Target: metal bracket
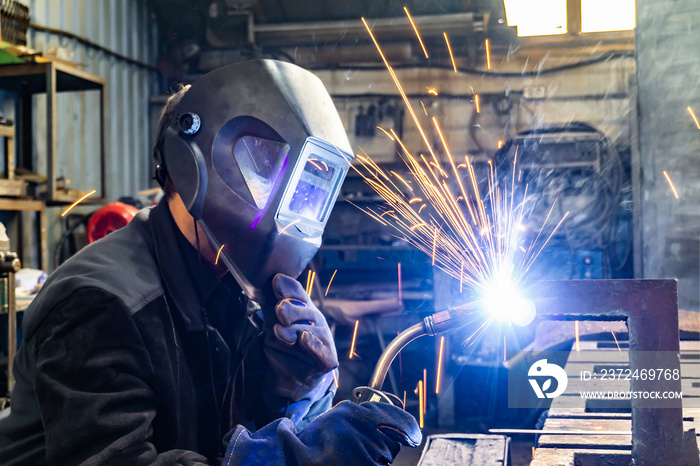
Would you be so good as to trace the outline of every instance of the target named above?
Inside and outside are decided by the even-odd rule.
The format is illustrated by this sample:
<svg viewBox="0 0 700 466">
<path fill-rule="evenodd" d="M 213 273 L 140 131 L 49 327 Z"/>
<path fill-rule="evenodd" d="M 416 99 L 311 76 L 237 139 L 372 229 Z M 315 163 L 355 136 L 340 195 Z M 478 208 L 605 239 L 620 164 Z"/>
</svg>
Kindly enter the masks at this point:
<svg viewBox="0 0 700 466">
<path fill-rule="evenodd" d="M 543 281 L 534 283 L 527 293 L 536 305 L 538 318 L 544 320 L 566 321 L 577 320 L 625 321 L 629 331 L 629 358 L 631 371 L 644 369 L 639 352 L 669 351 L 680 353 L 679 336 L 677 281 L 673 279 L 628 280 L 577 280 Z M 632 437 L 632 456 L 635 465 L 682 464 L 697 465 L 699 461 L 698 449 L 694 433 L 684 435 L 683 428 L 682 399 L 673 400 L 669 408 L 648 408 L 640 406 L 641 400 L 631 399 Z M 662 381 L 662 390 L 681 392 L 681 379 Z M 631 379 L 631 391 L 643 391 L 647 382 L 640 379 Z M 680 355 L 669 369 L 680 369 Z"/>
</svg>

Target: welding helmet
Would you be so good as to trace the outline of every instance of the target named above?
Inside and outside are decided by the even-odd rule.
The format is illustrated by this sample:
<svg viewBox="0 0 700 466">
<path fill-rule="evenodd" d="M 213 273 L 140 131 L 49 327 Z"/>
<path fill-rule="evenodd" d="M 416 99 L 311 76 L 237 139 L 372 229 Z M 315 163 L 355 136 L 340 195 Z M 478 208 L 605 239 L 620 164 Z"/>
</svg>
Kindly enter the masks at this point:
<svg viewBox="0 0 700 466">
<path fill-rule="evenodd" d="M 278 272 L 297 278 L 320 248 L 323 231 L 353 157 L 345 129 L 325 87 L 315 75 L 293 64 L 272 60 L 256 60 L 225 66 L 203 76 L 192 85 L 175 107 L 172 122 L 165 135 L 160 164 L 167 166 L 167 173 L 185 205 L 215 248 L 221 248 L 219 256 L 249 298 L 260 303 L 272 302 L 271 279 Z"/>
</svg>

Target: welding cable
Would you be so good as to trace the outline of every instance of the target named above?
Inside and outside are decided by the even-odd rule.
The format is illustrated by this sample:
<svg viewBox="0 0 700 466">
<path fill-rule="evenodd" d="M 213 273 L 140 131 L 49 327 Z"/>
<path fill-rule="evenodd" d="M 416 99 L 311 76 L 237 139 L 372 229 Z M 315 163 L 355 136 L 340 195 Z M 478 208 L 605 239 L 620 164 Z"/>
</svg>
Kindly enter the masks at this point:
<svg viewBox="0 0 700 466">
<path fill-rule="evenodd" d="M 606 62 L 612 60 L 637 57 L 634 53 L 628 53 L 615 52 L 607 54 L 603 54 L 597 57 L 591 59 L 550 68 L 538 70 L 519 72 L 500 72 L 458 67 L 457 70 L 462 73 L 476 75 L 507 78 L 530 77 L 537 77 L 542 75 L 551 74 Z M 336 66 L 323 65 L 319 66 L 307 66 L 305 69 L 323 71 L 345 70 L 352 71 L 386 71 L 386 67 L 382 66 Z M 429 64 L 412 64 L 394 65 L 391 69 L 432 69 L 453 71 L 453 65 Z"/>
<path fill-rule="evenodd" d="M 601 160 L 599 171 L 579 170 L 562 168 L 557 170 L 531 172 L 523 183 L 527 183 L 533 187 L 539 186 L 545 189 L 542 193 L 543 198 L 554 199 L 561 191 L 569 191 L 574 196 L 588 195 L 593 200 L 580 210 L 581 212 L 596 213 L 595 217 L 582 218 L 573 228 L 569 222 L 563 227 L 570 247 L 584 247 L 594 244 L 597 248 L 606 236 L 612 235 L 616 224 L 615 219 L 619 214 L 619 203 L 623 184 L 624 166 L 617 150 L 604 133 L 586 122 L 573 121 L 568 123 L 550 127 L 543 127 L 520 132 L 519 136 L 535 136 L 539 134 L 553 134 L 564 132 L 591 133 L 600 136 Z M 496 164 L 500 167 L 506 163 L 514 143 L 512 139 L 494 156 Z M 533 211 L 529 217 L 534 220 L 538 219 L 543 222 L 545 213 Z M 564 206 L 559 204 L 559 214 L 563 215 Z"/>
</svg>

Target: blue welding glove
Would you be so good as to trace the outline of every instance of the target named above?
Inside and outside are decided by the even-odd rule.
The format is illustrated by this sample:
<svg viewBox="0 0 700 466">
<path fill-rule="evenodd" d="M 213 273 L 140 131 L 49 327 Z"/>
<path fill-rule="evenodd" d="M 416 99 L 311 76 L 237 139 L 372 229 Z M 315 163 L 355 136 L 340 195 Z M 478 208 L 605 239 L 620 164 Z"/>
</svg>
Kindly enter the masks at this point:
<svg viewBox="0 0 700 466">
<path fill-rule="evenodd" d="M 414 448 L 422 442 L 422 434 L 414 417 L 400 408 L 386 403 L 366 402 L 359 405 L 345 400 L 317 418 L 298 433 L 289 419 L 280 419 L 251 434 L 240 425 L 231 437 L 223 464 L 228 466 L 281 464 L 294 465 L 381 465 L 391 464 L 403 444 Z"/>
<path fill-rule="evenodd" d="M 264 334 L 264 351 L 271 368 L 266 378 L 266 388 L 272 391 L 272 397 L 268 397 L 274 415 L 290 417 L 296 423 L 305 415 L 304 411 L 324 396 L 328 402 L 323 412 L 330 407 L 334 385 L 332 371 L 338 367 L 337 355 L 331 332 L 324 316 L 316 307 L 299 282 L 285 275 L 279 274 L 273 278 L 273 289 L 276 297 L 279 301 L 275 307 L 263 306 Z M 290 406 L 299 401 L 303 402 L 290 411 Z"/>
</svg>

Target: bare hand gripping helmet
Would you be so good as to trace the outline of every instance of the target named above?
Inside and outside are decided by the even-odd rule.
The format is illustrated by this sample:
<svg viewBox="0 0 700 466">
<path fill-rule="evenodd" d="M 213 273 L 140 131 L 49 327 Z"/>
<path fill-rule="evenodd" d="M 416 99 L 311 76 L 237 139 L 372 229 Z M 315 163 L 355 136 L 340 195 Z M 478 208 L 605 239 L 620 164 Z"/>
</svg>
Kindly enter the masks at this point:
<svg viewBox="0 0 700 466">
<path fill-rule="evenodd" d="M 223 246 L 220 257 L 249 298 L 261 303 L 272 300 L 267 289 L 271 278 L 278 272 L 297 278 L 320 247 L 323 230 L 353 157 L 348 138 L 336 109 L 325 87 L 315 75 L 295 65 L 272 60 L 258 60 L 229 65 L 211 72 L 196 81 L 175 108 L 173 120 L 165 135 L 162 165 L 167 164 L 167 173 L 189 212 L 199 224 L 215 248 Z"/>
</svg>

